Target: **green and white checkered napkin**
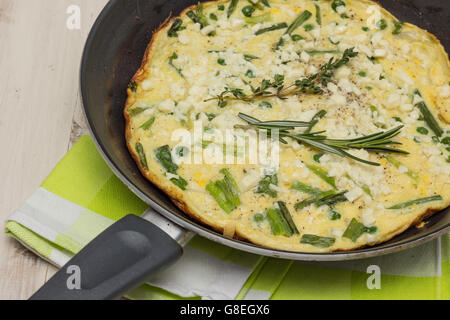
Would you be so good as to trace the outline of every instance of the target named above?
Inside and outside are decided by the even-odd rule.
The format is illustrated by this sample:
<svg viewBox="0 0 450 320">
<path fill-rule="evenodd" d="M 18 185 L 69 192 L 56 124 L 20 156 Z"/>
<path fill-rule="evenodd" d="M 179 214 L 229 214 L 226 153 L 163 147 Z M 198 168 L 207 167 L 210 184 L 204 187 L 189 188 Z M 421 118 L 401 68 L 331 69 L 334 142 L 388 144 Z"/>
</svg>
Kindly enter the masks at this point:
<svg viewBox="0 0 450 320">
<path fill-rule="evenodd" d="M 417 248 L 386 256 L 348 262 L 324 263 L 303 263 L 262 257 L 246 253 L 223 246 L 196 236 L 188 245 L 181 260 L 171 267 L 155 276 L 152 281 L 129 293 L 128 297 L 135 299 L 305 299 L 450 299 L 450 235 L 446 235 Z M 141 215 L 149 208 L 117 179 L 98 153 L 90 137 L 84 135 L 52 172 L 42 185 L 6 222 L 6 232 L 43 258 L 58 266 L 62 266 L 85 245 L 115 221 L 130 213 Z M 375 265 L 381 269 L 380 288 L 374 288 L 372 272 L 368 272 L 368 267 Z"/>
</svg>

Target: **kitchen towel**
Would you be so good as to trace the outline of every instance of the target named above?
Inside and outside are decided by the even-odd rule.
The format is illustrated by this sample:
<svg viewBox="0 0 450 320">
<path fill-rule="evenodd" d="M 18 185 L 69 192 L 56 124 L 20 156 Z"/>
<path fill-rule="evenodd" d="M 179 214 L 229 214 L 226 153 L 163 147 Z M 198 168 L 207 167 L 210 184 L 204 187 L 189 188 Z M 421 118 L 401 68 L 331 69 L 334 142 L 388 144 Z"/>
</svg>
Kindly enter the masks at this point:
<svg viewBox="0 0 450 320">
<path fill-rule="evenodd" d="M 174 265 L 154 276 L 150 282 L 129 293 L 127 297 L 133 299 L 356 299 L 450 299 L 450 235 L 446 234 L 440 238 L 416 248 L 380 257 L 346 262 L 312 263 L 297 262 L 253 255 L 215 243 L 197 236 L 190 241 L 182 258 Z M 108 167 L 95 148 L 93 141 L 89 136 L 83 136 L 55 168 L 42 185 L 6 222 L 6 233 L 44 259 L 58 267 L 63 265 L 84 246 L 115 221 L 130 213 L 141 215 L 151 209 L 124 186 Z"/>
</svg>

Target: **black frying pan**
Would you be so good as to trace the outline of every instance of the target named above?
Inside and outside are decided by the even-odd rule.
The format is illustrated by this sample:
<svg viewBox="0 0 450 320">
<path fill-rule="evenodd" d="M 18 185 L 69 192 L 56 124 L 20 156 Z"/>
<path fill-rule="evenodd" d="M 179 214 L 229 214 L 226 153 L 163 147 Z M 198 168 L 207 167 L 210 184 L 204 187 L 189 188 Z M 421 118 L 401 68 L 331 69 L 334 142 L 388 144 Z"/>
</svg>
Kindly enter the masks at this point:
<svg viewBox="0 0 450 320">
<path fill-rule="evenodd" d="M 193 233 L 234 248 L 261 255 L 307 261 L 336 261 L 370 257 L 398 251 L 424 243 L 450 230 L 449 208 L 432 216 L 421 229 L 412 228 L 381 245 L 342 253 L 310 254 L 267 249 L 245 242 L 227 238 L 192 220 L 177 208 L 164 193 L 147 181 L 140 173 L 127 149 L 124 138 L 124 120 L 122 114 L 126 96 L 126 89 L 131 78 L 138 68 L 153 32 L 170 14 L 177 15 L 186 7 L 195 4 L 198 0 L 111 0 L 103 10 L 92 29 L 86 44 L 81 67 L 81 91 L 86 116 L 99 151 L 115 173 L 132 191 L 156 210 L 159 214 L 146 214 L 145 219 L 129 216 L 117 223 L 92 242 L 40 290 L 34 295 L 33 299 L 108 299 L 118 297 L 146 280 L 154 272 L 177 259 L 182 253 L 182 246 Z M 450 35 L 447 28 L 450 23 L 450 2 L 438 0 L 379 0 L 381 4 L 400 19 L 421 26 L 438 36 L 448 51 L 450 47 Z M 69 265 L 80 265 L 82 273 L 81 290 L 69 290 L 66 285 L 68 275 L 66 271 Z"/>
</svg>

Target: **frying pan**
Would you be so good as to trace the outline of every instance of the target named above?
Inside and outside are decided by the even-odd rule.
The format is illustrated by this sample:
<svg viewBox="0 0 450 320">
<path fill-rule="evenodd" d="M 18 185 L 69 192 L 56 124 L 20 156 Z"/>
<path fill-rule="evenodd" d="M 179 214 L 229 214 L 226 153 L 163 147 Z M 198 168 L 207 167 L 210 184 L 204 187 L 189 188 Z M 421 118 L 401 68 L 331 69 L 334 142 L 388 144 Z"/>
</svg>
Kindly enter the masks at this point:
<svg viewBox="0 0 450 320">
<path fill-rule="evenodd" d="M 86 44 L 81 65 L 81 93 L 85 112 L 94 141 L 105 160 L 117 176 L 139 197 L 151 206 L 155 211 L 149 211 L 142 217 L 128 216 L 115 224 L 93 241 L 77 255 L 41 289 L 31 299 L 109 299 L 118 297 L 147 280 L 150 275 L 173 262 L 182 255 L 182 247 L 195 234 L 230 247 L 256 254 L 273 257 L 306 261 L 335 261 L 365 258 L 386 254 L 413 247 L 435 238 L 450 230 L 450 207 L 426 220 L 424 228 L 411 228 L 386 243 L 353 251 L 321 254 L 290 252 L 265 248 L 242 241 L 228 238 L 189 218 L 174 205 L 167 196 L 142 176 L 127 149 L 124 137 L 124 121 L 122 113 L 126 97 L 126 89 L 132 76 L 139 67 L 146 48 L 154 32 L 169 15 L 177 15 L 186 7 L 195 4 L 198 0 L 111 0 L 100 14 L 91 31 Z M 423 27 L 438 36 L 448 51 L 450 47 L 450 36 L 447 30 L 450 23 L 450 2 L 437 0 L 386 0 L 378 2 L 400 19 Z M 78 266 L 81 271 L 81 288 L 68 289 L 67 283 L 69 266 Z"/>
</svg>

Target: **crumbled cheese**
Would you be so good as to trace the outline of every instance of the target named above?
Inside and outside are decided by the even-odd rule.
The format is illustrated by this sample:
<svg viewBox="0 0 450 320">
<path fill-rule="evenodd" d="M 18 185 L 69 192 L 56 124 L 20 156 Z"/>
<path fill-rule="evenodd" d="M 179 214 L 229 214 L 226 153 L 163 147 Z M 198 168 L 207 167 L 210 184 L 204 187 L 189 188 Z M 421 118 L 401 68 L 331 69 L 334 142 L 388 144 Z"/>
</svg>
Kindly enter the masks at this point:
<svg viewBox="0 0 450 320">
<path fill-rule="evenodd" d="M 400 167 L 399 165 L 398 171 L 401 173 L 407 173 L 409 170 L 406 166 L 402 165 Z"/>
<path fill-rule="evenodd" d="M 376 220 L 375 216 L 374 215 L 374 210 L 371 208 L 367 208 L 362 211 L 361 219 L 362 223 L 366 226 L 370 226 L 374 224 Z"/>
<path fill-rule="evenodd" d="M 177 179 L 177 180 L 181 177 L 178 175 L 167 172 L 166 175 L 166 176 L 169 180 L 173 179 Z"/>
<path fill-rule="evenodd" d="M 212 32 L 215 31 L 215 27 L 212 25 L 208 25 L 210 26 L 207 26 L 202 29 L 201 28 L 201 33 L 204 35 L 208 35 Z"/>
<path fill-rule="evenodd" d="M 413 105 L 411 104 L 403 104 L 400 106 L 400 110 L 405 112 L 410 111 L 413 109 Z"/>
<path fill-rule="evenodd" d="M 387 53 L 385 49 L 375 49 L 374 53 L 374 57 L 382 57 L 386 56 L 386 52 Z"/>
<path fill-rule="evenodd" d="M 141 83 L 141 85 L 142 89 L 146 91 L 151 89 L 155 87 L 154 83 L 149 79 L 145 80 Z"/>
<path fill-rule="evenodd" d="M 342 5 L 336 7 L 336 11 L 338 14 L 342 14 L 346 12 L 347 10 L 346 6 Z"/>
<path fill-rule="evenodd" d="M 343 235 L 344 233 L 345 232 L 339 229 L 331 229 L 330 232 L 331 236 L 333 236 L 337 238 L 341 238 Z"/>
<path fill-rule="evenodd" d="M 183 44 L 189 44 L 191 39 L 190 38 L 189 36 L 184 33 L 179 33 L 178 36 L 178 41 Z"/>
<path fill-rule="evenodd" d="M 404 43 L 401 48 L 403 54 L 405 54 L 405 55 L 409 53 L 410 51 L 410 47 L 408 43 Z"/>
<path fill-rule="evenodd" d="M 356 200 L 362 196 L 363 195 L 363 191 L 361 188 L 357 187 L 355 187 L 355 188 L 346 193 L 345 192 L 345 196 L 348 200 L 348 201 L 352 202 Z"/>
<path fill-rule="evenodd" d="M 338 92 L 338 88 L 334 83 L 330 82 L 328 82 L 327 85 L 328 91 L 329 89 L 332 93 L 336 93 Z"/>
<path fill-rule="evenodd" d="M 331 101 L 338 105 L 342 105 L 341 106 L 346 104 L 346 97 L 340 94 L 333 94 L 330 98 Z"/>
<path fill-rule="evenodd" d="M 309 61 L 310 57 L 310 56 L 306 51 L 302 51 L 301 55 L 300 56 L 301 60 L 306 63 Z"/>
<path fill-rule="evenodd" d="M 348 78 L 350 76 L 351 72 L 350 68 L 344 66 L 340 68 L 335 72 L 335 75 L 337 79 Z"/>
<path fill-rule="evenodd" d="M 162 112 L 173 112 L 175 107 L 175 104 L 173 100 L 169 99 L 166 100 L 162 102 L 158 105 L 158 109 Z"/>
<path fill-rule="evenodd" d="M 442 98 L 446 98 L 450 97 L 450 86 L 448 85 L 444 86 L 443 85 L 440 89 L 440 95 Z"/>
<path fill-rule="evenodd" d="M 171 85 L 170 89 L 172 97 L 173 98 L 178 99 L 182 98 L 185 94 L 186 91 L 184 87 L 181 85 L 177 83 L 175 83 Z"/>
<path fill-rule="evenodd" d="M 422 97 L 416 94 L 415 94 L 413 98 L 413 104 L 415 105 L 419 103 L 424 101 Z"/>
<path fill-rule="evenodd" d="M 242 179 L 240 182 L 240 189 L 244 192 L 254 188 L 259 182 L 261 178 L 261 174 L 259 171 L 255 170 L 250 170 Z"/>
</svg>

